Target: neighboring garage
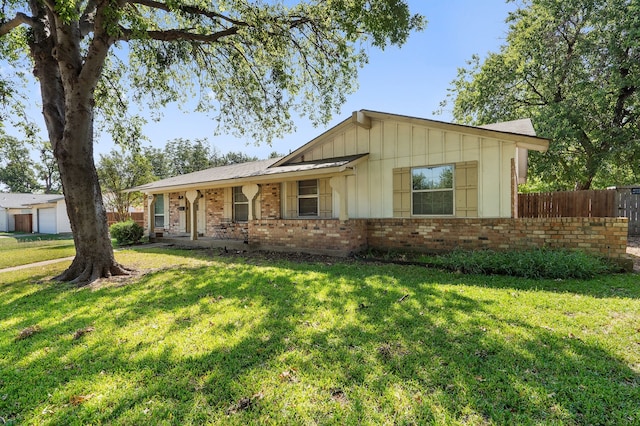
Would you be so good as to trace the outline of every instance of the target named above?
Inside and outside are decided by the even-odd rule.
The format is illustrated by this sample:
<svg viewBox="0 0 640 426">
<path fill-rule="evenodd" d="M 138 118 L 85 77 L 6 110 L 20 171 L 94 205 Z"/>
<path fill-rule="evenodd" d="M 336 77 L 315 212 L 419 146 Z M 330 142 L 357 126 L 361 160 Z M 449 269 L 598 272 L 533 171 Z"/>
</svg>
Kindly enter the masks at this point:
<svg viewBox="0 0 640 426">
<path fill-rule="evenodd" d="M 0 193 L 0 232 L 30 232 L 51 234 L 70 233 L 71 229 L 63 196 L 59 194 L 31 194 L 9 193 Z"/>
<path fill-rule="evenodd" d="M 54 234 L 58 233 L 56 223 L 56 208 L 37 208 L 38 224 L 37 228 L 39 233 L 50 234 Z"/>
</svg>

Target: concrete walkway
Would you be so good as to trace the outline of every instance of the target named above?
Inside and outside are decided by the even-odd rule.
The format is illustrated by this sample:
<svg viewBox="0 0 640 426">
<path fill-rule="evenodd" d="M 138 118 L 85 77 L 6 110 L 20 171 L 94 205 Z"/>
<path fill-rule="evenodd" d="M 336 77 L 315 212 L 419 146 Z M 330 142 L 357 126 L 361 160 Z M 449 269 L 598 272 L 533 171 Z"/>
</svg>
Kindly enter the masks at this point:
<svg viewBox="0 0 640 426">
<path fill-rule="evenodd" d="M 6 272 L 10 272 L 25 269 L 31 268 L 35 268 L 52 264 L 67 261 L 72 261 L 75 256 L 70 256 L 72 257 L 67 257 L 49 260 L 11 267 L 0 269 L 0 273 Z M 146 249 L 148 248 L 167 247 L 171 245 L 166 243 L 151 243 L 130 247 L 128 248 L 142 248 Z M 117 252 L 123 249 L 127 249 L 127 247 L 123 248 L 118 248 L 114 249 L 114 252 Z"/>
<path fill-rule="evenodd" d="M 75 256 L 70 256 L 72 257 L 67 257 L 38 262 L 22 265 L 1 269 L 0 268 L 0 273 L 6 272 L 10 272 L 24 269 L 33 268 L 44 266 L 60 262 L 67 261 L 72 261 Z"/>
</svg>

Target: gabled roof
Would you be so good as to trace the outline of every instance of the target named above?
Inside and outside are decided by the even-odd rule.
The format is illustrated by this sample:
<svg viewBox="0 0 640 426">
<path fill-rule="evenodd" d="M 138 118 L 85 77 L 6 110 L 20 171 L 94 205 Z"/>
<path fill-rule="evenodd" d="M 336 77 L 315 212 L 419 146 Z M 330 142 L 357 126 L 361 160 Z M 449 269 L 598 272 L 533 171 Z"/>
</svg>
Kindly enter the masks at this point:
<svg viewBox="0 0 640 426">
<path fill-rule="evenodd" d="M 13 208 L 17 209 L 22 208 L 29 208 L 33 205 L 38 204 L 43 204 L 56 202 L 64 199 L 64 196 L 57 194 L 36 194 L 14 193 L 0 193 L 0 208 Z"/>
<path fill-rule="evenodd" d="M 548 139 L 537 137 L 530 119 L 517 120 L 509 122 L 497 123 L 484 126 L 474 126 L 451 123 L 429 119 L 369 110 L 354 111 L 351 117 L 341 122 L 279 160 L 274 166 L 285 164 L 307 151 L 317 144 L 322 142 L 329 136 L 349 126 L 358 125 L 369 129 L 371 119 L 384 120 L 393 120 L 405 122 L 447 130 L 513 141 L 518 147 L 540 151 L 547 151 L 549 143 Z"/>
<path fill-rule="evenodd" d="M 330 136 L 351 126 L 371 127 L 371 119 L 402 121 L 446 130 L 478 135 L 478 136 L 502 139 L 515 142 L 518 147 L 543 151 L 547 150 L 549 140 L 537 137 L 529 119 L 517 120 L 513 122 L 499 123 L 486 126 L 470 126 L 367 110 L 355 111 L 352 116 L 333 127 L 284 157 L 212 168 L 169 178 L 132 188 L 127 191 L 154 192 L 180 190 L 197 185 L 201 187 L 211 187 L 240 184 L 245 181 L 266 182 L 276 177 L 298 176 L 341 172 L 368 156 L 368 153 L 313 161 L 299 161 L 304 153 L 316 145 L 323 142 Z"/>
</svg>

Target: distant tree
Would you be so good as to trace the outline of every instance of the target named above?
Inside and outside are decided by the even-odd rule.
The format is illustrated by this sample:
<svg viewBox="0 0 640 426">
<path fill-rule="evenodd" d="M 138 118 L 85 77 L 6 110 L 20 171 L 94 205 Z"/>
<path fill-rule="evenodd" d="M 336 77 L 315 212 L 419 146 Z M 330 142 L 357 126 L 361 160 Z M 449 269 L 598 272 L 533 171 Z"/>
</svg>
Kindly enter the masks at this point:
<svg viewBox="0 0 640 426">
<path fill-rule="evenodd" d="M 40 189 L 34 170 L 34 164 L 30 156 L 30 152 L 24 142 L 10 136 L 0 135 L 0 183 L 7 187 L 9 192 L 24 193 L 30 193 Z"/>
<path fill-rule="evenodd" d="M 139 192 L 124 192 L 125 189 L 144 184 L 154 180 L 152 165 L 148 158 L 138 153 L 124 153 L 113 149 L 108 155 L 101 155 L 97 168 L 98 177 L 107 209 L 114 212 L 118 222 L 125 221 L 131 217 L 129 211 L 132 206 L 140 206 L 143 201 L 143 195 Z"/>
<path fill-rule="evenodd" d="M 160 148 L 150 147 L 142 147 L 140 152 L 142 156 L 148 159 L 151 165 L 153 175 L 158 179 L 164 179 L 173 176 L 170 163 L 167 160 L 164 150 Z"/>
<path fill-rule="evenodd" d="M 52 194 L 61 193 L 62 187 L 58 166 L 52 151 L 51 144 L 48 142 L 42 142 L 39 149 L 40 155 L 40 163 L 35 164 L 35 169 L 37 173 L 37 177 L 42 183 L 42 189 L 47 194 Z"/>
<path fill-rule="evenodd" d="M 213 166 L 219 166 L 236 164 L 254 161 L 256 161 L 259 159 L 255 156 L 250 156 L 246 154 L 239 151 L 234 153 L 233 151 L 221 156 L 218 160 L 214 162 Z"/>
<path fill-rule="evenodd" d="M 192 142 L 186 139 L 179 138 L 167 142 L 164 150 L 165 160 L 167 160 L 172 176 L 185 174 L 206 169 L 211 167 L 212 149 L 206 139 L 197 139 Z"/>
<path fill-rule="evenodd" d="M 271 159 L 282 157 L 286 156 L 284 155 L 286 154 L 281 154 L 276 151 L 272 151 L 269 155 L 268 158 Z"/>
<path fill-rule="evenodd" d="M 207 139 L 196 139 L 193 141 L 183 138 L 179 138 L 167 142 L 163 149 L 148 147 L 142 148 L 141 153 L 151 162 L 153 173 L 158 179 L 164 179 L 170 177 L 194 172 L 210 168 L 252 161 L 256 161 L 257 157 L 248 155 L 239 151 L 223 154 L 216 148 L 211 146 Z"/>
<path fill-rule="evenodd" d="M 508 21 L 510 25 L 506 40 L 499 53 L 491 53 L 482 63 L 476 55 L 465 69 L 461 69 L 450 91 L 449 99 L 453 99 L 453 114 L 456 121 L 471 124 L 483 124 L 526 117 L 532 118 L 539 135 L 552 139 L 549 152 L 531 154 L 531 174 L 550 189 L 587 189 L 594 186 L 639 182 L 640 175 L 640 2 L 624 0 L 522 0 L 518 9 L 509 15 Z"/>
</svg>

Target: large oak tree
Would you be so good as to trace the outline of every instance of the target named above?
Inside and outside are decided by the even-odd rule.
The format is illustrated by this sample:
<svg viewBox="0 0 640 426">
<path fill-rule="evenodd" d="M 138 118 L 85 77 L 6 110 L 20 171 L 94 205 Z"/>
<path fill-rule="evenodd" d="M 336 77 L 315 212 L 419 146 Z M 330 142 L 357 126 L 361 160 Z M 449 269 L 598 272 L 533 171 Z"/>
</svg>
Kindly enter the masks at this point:
<svg viewBox="0 0 640 426">
<path fill-rule="evenodd" d="M 522 0 L 508 19 L 510 25 L 505 44 L 498 53 L 490 53 L 482 63 L 476 56 L 469 63 L 469 67 L 461 70 L 451 89 L 450 97 L 453 101 L 453 114 L 456 121 L 472 124 L 482 124 L 531 116 L 539 135 L 552 139 L 549 152 L 532 154 L 532 174 L 542 180 L 548 189 L 589 189 L 592 185 L 603 186 L 615 184 L 636 183 L 640 178 L 640 95 L 640 2 L 633 0 Z"/>
<path fill-rule="evenodd" d="M 295 2 L 255 0 L 3 0 L 0 12 L 0 52 L 11 65 L 19 68 L 28 58 L 40 87 L 44 119 L 61 177 L 77 254 L 71 265 L 58 279 L 84 283 L 126 271 L 114 258 L 107 230 L 107 223 L 93 158 L 94 125 L 98 116 L 117 141 L 126 142 L 138 139 L 142 120 L 126 113 L 130 100 L 154 106 L 195 99 L 199 110 L 214 110 L 220 125 L 254 141 L 267 141 L 292 129 L 292 111 L 307 115 L 314 123 L 326 122 L 355 87 L 357 68 L 366 61 L 364 42 L 383 48 L 387 44 L 403 44 L 411 30 L 423 26 L 423 17 L 411 14 L 405 0 L 320 0 Z M 0 91 L 8 93 L 11 86 L 2 81 Z"/>
</svg>

